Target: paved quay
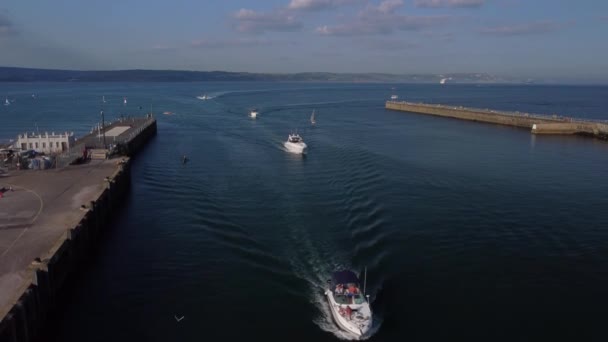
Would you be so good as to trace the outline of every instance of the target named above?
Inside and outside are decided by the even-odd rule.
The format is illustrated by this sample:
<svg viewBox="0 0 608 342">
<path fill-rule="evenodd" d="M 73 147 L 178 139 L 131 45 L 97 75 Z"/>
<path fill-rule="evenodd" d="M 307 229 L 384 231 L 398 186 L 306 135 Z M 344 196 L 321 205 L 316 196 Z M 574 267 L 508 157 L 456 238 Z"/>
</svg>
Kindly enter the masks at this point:
<svg viewBox="0 0 608 342">
<path fill-rule="evenodd" d="M 111 176 L 120 167 L 116 164 L 122 159 L 113 159 L 109 160 L 93 160 L 85 164 L 75 165 L 61 169 L 41 171 L 13 171 L 0 178 L 0 189 L 13 187 L 13 191 L 7 190 L 0 199 L 0 312 L 7 312 L 18 294 L 16 290 L 27 280 L 27 267 L 37 258 L 43 259 L 55 243 L 83 218 L 85 211 L 81 209 L 81 205 L 86 205 L 97 198 L 107 185 L 105 178 Z"/>
<path fill-rule="evenodd" d="M 99 132 L 94 132 L 76 140 L 75 144 L 67 151 L 57 156 L 53 167 L 40 170 L 19 170 L 19 160 L 11 160 L 1 169 L 0 180 L 0 341 L 26 342 L 37 341 L 48 320 L 63 303 L 65 285 L 72 281 L 74 271 L 87 268 L 85 261 L 97 245 L 100 237 L 115 211 L 119 210 L 130 187 L 130 158 L 135 156 L 157 132 L 156 120 L 150 114 L 140 118 L 124 118 L 105 126 L 106 143 L 111 150 L 106 150 Z M 89 158 L 83 164 L 70 165 L 80 160 L 85 150 L 89 150 Z"/>
</svg>

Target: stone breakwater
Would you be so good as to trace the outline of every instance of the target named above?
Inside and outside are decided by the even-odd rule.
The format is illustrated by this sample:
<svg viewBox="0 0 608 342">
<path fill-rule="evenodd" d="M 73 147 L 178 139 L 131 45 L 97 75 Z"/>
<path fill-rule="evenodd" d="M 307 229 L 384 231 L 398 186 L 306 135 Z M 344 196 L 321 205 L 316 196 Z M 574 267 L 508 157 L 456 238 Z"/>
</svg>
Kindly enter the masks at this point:
<svg viewBox="0 0 608 342">
<path fill-rule="evenodd" d="M 414 103 L 403 101 L 386 101 L 385 109 L 400 111 L 431 115 L 456 119 L 511 126 L 529 129 L 535 134 L 543 134 L 582 135 L 594 137 L 601 139 L 608 139 L 608 120 L 592 120 L 580 119 L 555 115 L 548 115 L 514 112 L 510 112 L 442 105 L 427 104 L 421 103 Z"/>
</svg>

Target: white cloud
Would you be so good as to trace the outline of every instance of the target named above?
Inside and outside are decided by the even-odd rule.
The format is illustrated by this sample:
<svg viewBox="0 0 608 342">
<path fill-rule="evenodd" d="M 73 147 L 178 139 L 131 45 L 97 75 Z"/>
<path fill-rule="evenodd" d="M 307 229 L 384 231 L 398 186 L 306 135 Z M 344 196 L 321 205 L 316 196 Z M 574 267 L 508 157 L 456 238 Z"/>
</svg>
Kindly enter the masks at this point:
<svg viewBox="0 0 608 342">
<path fill-rule="evenodd" d="M 238 39 L 230 39 L 224 40 L 206 39 L 196 40 L 191 43 L 191 47 L 202 48 L 232 48 L 253 47 L 264 46 L 283 45 L 287 45 L 287 43 L 283 41 L 263 39 L 258 39 L 240 38 Z"/>
<path fill-rule="evenodd" d="M 314 11 L 322 10 L 326 9 L 335 8 L 343 5 L 347 5 L 354 4 L 362 2 L 362 0 L 291 0 L 287 8 L 291 10 Z"/>
<path fill-rule="evenodd" d="M 371 8 L 376 10 L 381 13 L 388 14 L 388 13 L 392 13 L 403 6 L 403 1 L 401 0 L 386 0 L 381 2 L 377 8 Z"/>
<path fill-rule="evenodd" d="M 476 7 L 481 7 L 485 2 L 485 0 L 415 0 L 414 4 L 417 7 L 431 8 L 450 7 L 469 7 L 467 8 Z"/>
<path fill-rule="evenodd" d="M 286 11 L 278 10 L 270 12 L 258 12 L 248 9 L 240 9 L 233 16 L 236 21 L 235 29 L 241 32 L 254 33 L 261 33 L 269 31 L 296 31 L 301 29 L 302 23 L 297 20 L 294 15 Z"/>
<path fill-rule="evenodd" d="M 395 51 L 412 50 L 420 48 L 421 44 L 414 42 L 405 41 L 396 39 L 375 39 L 371 40 L 367 40 L 363 42 L 371 48 L 377 51 Z"/>
<path fill-rule="evenodd" d="M 395 12 L 403 6 L 403 0 L 384 0 L 378 6 L 369 5 L 360 12 L 356 18 L 347 23 L 338 25 L 330 26 L 326 25 L 317 27 L 316 32 L 322 35 L 346 36 L 359 35 L 376 35 L 389 34 L 395 31 L 402 30 L 415 30 L 444 24 L 451 19 L 449 16 L 424 16 L 402 15 Z"/>
<path fill-rule="evenodd" d="M 153 46 L 152 45 L 152 50 L 159 51 L 172 51 L 177 49 L 174 47 L 169 46 L 162 44 L 157 44 Z"/>
<path fill-rule="evenodd" d="M 544 21 L 536 22 L 521 24 L 506 26 L 489 27 L 481 29 L 480 32 L 487 35 L 504 36 L 511 36 L 526 35 L 546 33 L 557 31 L 566 27 L 574 24 L 574 22 L 562 23 L 564 22 Z"/>
<path fill-rule="evenodd" d="M 16 33 L 14 25 L 7 15 L 0 13 L 0 37 L 3 36 L 7 36 Z"/>
</svg>

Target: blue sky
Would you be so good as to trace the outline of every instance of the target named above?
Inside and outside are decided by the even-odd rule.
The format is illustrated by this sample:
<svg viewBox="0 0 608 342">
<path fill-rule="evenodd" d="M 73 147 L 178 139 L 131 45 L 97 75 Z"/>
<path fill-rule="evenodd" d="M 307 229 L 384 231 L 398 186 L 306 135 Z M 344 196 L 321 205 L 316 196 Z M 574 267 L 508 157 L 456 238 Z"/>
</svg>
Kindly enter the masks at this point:
<svg viewBox="0 0 608 342">
<path fill-rule="evenodd" d="M 268 72 L 300 72 L 309 71 L 421 73 L 477 72 L 537 78 L 586 79 L 608 81 L 608 0 L 407 0 L 281 0 L 169 1 L 147 0 L 99 1 L 57 0 L 1 0 L 0 5 L 0 65 L 9 66 L 81 69 L 124 69 L 128 68 Z"/>
</svg>

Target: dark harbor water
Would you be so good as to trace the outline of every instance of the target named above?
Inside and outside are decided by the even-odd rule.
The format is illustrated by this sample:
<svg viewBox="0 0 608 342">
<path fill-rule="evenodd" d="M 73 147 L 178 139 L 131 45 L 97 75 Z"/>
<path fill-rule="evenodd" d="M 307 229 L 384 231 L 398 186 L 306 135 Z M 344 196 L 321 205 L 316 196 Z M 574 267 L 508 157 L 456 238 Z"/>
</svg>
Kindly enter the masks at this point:
<svg viewBox="0 0 608 342">
<path fill-rule="evenodd" d="M 159 134 L 134 161 L 132 192 L 86 271 L 76 279 L 69 302 L 58 316 L 47 341 L 332 341 L 344 337 L 333 325 L 321 292 L 332 269 L 368 267 L 368 287 L 375 316 L 375 333 L 369 341 L 607 341 L 605 316 L 608 311 L 608 143 L 586 138 L 534 136 L 525 130 L 384 110 L 384 102 L 393 92 L 407 100 L 608 119 L 608 87 L 408 85 L 375 85 L 244 83 L 135 84 L 0 84 L 0 95 L 16 101 L 0 108 L 0 138 L 10 138 L 25 130 L 86 132 L 99 120 L 100 96 L 107 97 L 106 115 L 111 118 L 153 110 L 159 121 Z M 310 148 L 305 158 L 284 152 L 282 145 L 289 132 L 297 129 Z M 256 121 L 246 116 L 252 106 L 261 111 Z M 311 128 L 308 117 L 315 108 L 317 125 Z M 194 98 L 204 92 L 214 97 L 206 102 Z M 192 160 L 184 166 L 180 159 L 185 153 Z M 122 106 L 122 96 L 128 96 L 128 106 Z M 185 317 L 177 323 L 174 315 Z"/>
</svg>

